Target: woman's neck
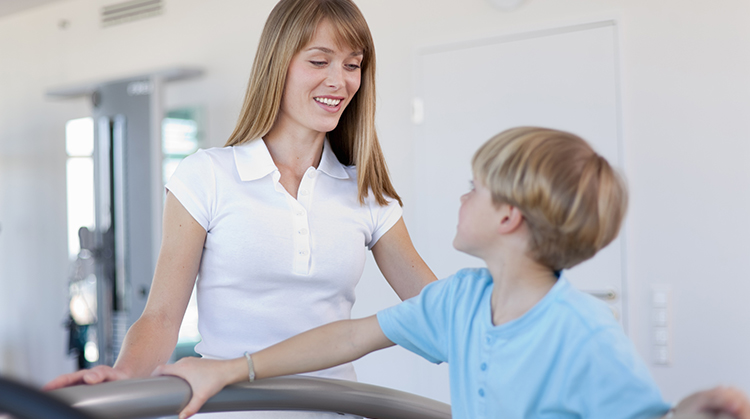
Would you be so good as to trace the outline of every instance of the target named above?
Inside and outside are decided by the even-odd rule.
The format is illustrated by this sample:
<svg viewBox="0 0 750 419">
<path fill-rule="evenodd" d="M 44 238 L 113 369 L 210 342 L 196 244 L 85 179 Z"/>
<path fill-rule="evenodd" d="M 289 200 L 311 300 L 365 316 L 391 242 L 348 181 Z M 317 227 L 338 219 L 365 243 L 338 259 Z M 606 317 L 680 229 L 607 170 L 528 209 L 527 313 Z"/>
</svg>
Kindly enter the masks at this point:
<svg viewBox="0 0 750 419">
<path fill-rule="evenodd" d="M 296 199 L 298 189 L 307 170 L 311 167 L 317 168 L 320 164 L 325 138 L 325 133 L 313 132 L 306 130 L 280 129 L 278 125 L 262 138 L 280 174 L 279 182 L 292 197 Z"/>
<path fill-rule="evenodd" d="M 302 175 L 310 167 L 318 167 L 322 156 L 322 152 L 325 139 L 325 133 L 318 132 L 314 132 L 307 130 L 297 130 L 283 129 L 279 127 L 274 127 L 270 132 L 263 137 L 270 154 L 277 167 L 282 170 L 288 170 L 297 174 Z"/>
</svg>

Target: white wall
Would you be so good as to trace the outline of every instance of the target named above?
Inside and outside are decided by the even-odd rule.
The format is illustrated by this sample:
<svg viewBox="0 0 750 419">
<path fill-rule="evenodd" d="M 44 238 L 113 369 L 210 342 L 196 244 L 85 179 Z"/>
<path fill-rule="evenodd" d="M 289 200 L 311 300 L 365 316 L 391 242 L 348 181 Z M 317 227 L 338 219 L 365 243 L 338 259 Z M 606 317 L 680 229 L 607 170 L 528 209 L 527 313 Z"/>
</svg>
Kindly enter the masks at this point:
<svg viewBox="0 0 750 419">
<path fill-rule="evenodd" d="M 750 112 L 750 1 L 727 1 L 714 4 L 670 1 L 639 2 L 623 11 L 623 40 L 624 122 L 626 158 L 632 196 L 628 228 L 629 233 L 628 262 L 633 308 L 646 308 L 649 283 L 663 283 L 672 285 L 674 302 L 674 367 L 654 369 L 657 380 L 672 398 L 698 386 L 727 382 L 739 384 L 746 391 L 750 390 L 750 360 L 746 355 L 750 346 L 750 317 L 747 313 L 747 298 L 750 285 L 744 278 L 750 249 L 747 238 L 750 233 L 750 166 L 746 163 L 750 152 L 750 127 L 747 116 Z M 648 346 L 646 311 L 631 310 L 636 328 L 634 337 L 640 349 L 646 354 Z"/>
<path fill-rule="evenodd" d="M 627 273 L 631 336 L 642 354 L 650 363 L 649 292 L 651 284 L 670 284 L 673 291 L 674 365 L 651 368 L 668 399 L 674 400 L 691 391 L 719 383 L 735 384 L 750 392 L 750 314 L 746 306 L 750 283 L 744 278 L 750 258 L 750 163 L 750 36 L 750 0 L 703 2 L 627 0 L 530 0 L 519 10 L 508 13 L 495 10 L 484 0 L 358 0 L 372 28 L 378 54 L 378 127 L 394 180 L 406 203 L 406 222 L 418 215 L 408 210 L 415 188 L 411 164 L 415 154 L 410 116 L 414 48 L 612 17 L 619 19 L 625 165 L 632 195 L 627 227 Z M 65 315 L 67 271 L 63 128 L 66 120 L 89 114 L 86 101 L 53 102 L 42 95 L 50 87 L 119 76 L 180 64 L 198 65 L 206 69 L 205 78 L 168 87 L 167 106 L 203 104 L 207 112 L 210 143 L 221 146 L 231 130 L 238 112 L 260 29 L 275 0 L 167 0 L 164 16 L 104 29 L 97 22 L 102 0 L 70 0 L 0 19 L 0 296 L 0 371 L 39 384 L 73 367 L 64 357 L 65 335 L 60 325 Z M 392 349 L 359 362 L 362 379 L 444 398 L 445 386 L 411 372 L 419 370 L 443 378 L 445 370 L 422 367 L 425 362 Z M 366 269 L 354 314 L 364 315 L 397 301 L 371 263 Z M 65 31 L 57 27 L 60 18 L 71 22 Z"/>
</svg>

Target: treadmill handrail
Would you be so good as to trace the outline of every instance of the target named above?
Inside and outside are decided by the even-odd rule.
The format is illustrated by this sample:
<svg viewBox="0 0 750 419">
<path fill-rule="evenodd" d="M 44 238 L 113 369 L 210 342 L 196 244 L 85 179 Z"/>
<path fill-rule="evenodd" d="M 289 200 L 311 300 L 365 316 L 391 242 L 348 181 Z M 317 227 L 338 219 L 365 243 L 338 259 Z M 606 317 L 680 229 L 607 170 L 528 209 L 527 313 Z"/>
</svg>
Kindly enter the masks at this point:
<svg viewBox="0 0 750 419">
<path fill-rule="evenodd" d="M 368 384 L 341 380 L 302 376 L 287 376 L 228 386 L 207 401 L 200 412 L 213 412 L 264 410 L 297 410 L 334 412 L 362 416 L 375 419 L 451 419 L 450 405 L 417 395 Z M 133 419 L 177 414 L 188 402 L 192 395 L 190 385 L 179 377 L 163 376 L 144 379 L 124 380 L 94 385 L 83 385 L 54 390 L 49 394 L 94 417 L 113 419 Z"/>
</svg>

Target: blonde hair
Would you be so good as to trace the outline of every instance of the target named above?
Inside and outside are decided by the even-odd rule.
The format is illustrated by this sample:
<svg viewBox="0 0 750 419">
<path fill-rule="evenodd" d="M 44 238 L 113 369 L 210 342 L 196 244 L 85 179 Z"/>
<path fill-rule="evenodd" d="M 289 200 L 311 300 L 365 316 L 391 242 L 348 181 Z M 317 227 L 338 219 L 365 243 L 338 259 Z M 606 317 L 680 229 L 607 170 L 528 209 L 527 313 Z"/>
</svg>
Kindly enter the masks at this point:
<svg viewBox="0 0 750 419">
<path fill-rule="evenodd" d="M 572 267 L 590 258 L 617 237 L 627 206 L 627 191 L 624 181 L 602 156 L 597 154 L 588 143 L 574 134 L 550 129 L 533 127 L 519 127 L 502 132 L 489 140 L 475 153 L 472 163 L 474 175 L 491 191 L 494 204 L 506 203 L 517 207 L 523 214 L 530 231 L 529 255 L 538 262 L 554 270 Z"/>
<path fill-rule="evenodd" d="M 244 102 L 237 124 L 225 146 L 239 145 L 260 138 L 270 131 L 278 115 L 286 82 L 287 71 L 293 56 L 311 41 L 320 22 L 327 19 L 336 32 L 338 42 L 363 51 L 360 88 L 343 113 L 336 128 L 327 134 L 332 149 L 341 163 L 345 165 L 356 165 L 358 176 L 358 197 L 361 204 L 371 189 L 379 205 L 386 205 L 385 195 L 402 202 L 391 182 L 375 128 L 375 56 L 374 45 L 369 28 L 361 12 L 351 0 L 281 0 L 274 8 L 268 18 L 262 33 L 252 69 Z"/>
</svg>

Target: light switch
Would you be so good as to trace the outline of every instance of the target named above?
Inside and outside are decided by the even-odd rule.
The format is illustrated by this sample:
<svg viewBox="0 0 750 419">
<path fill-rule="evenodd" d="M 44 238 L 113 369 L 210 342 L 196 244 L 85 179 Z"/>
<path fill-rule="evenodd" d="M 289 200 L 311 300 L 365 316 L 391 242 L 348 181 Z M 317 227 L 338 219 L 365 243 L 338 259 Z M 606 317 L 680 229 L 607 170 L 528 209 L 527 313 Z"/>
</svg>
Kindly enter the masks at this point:
<svg viewBox="0 0 750 419">
<path fill-rule="evenodd" d="M 665 327 L 655 327 L 654 330 L 654 344 L 658 346 L 664 346 L 668 345 L 669 341 L 669 330 Z"/>
<path fill-rule="evenodd" d="M 669 348 L 668 346 L 656 346 L 654 352 L 654 363 L 658 365 L 669 365 L 671 362 L 671 358 Z"/>
<path fill-rule="evenodd" d="M 666 308 L 655 308 L 652 310 L 653 316 L 653 322 L 654 326 L 668 326 L 668 314 Z"/>
<path fill-rule="evenodd" d="M 671 364 L 672 360 L 672 323 L 670 313 L 672 301 L 672 297 L 671 288 L 667 285 L 659 285 L 653 284 L 651 291 L 651 305 L 650 309 L 651 319 L 651 329 L 653 352 L 653 362 L 657 365 L 667 366 Z"/>
<path fill-rule="evenodd" d="M 652 301 L 653 307 L 667 307 L 669 294 L 667 290 L 659 290 L 655 289 L 652 293 Z"/>
</svg>

